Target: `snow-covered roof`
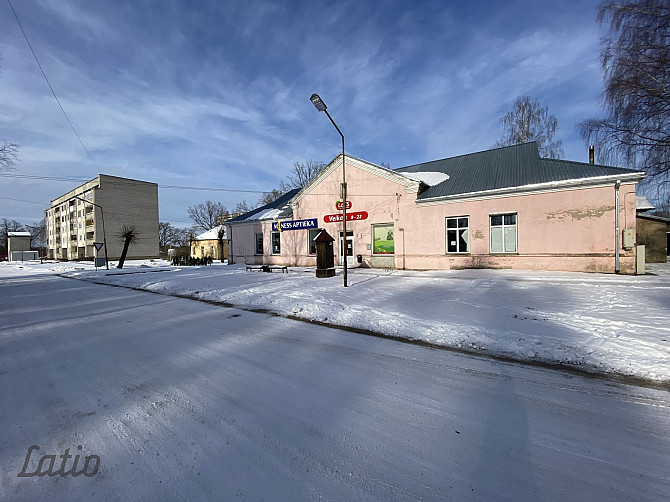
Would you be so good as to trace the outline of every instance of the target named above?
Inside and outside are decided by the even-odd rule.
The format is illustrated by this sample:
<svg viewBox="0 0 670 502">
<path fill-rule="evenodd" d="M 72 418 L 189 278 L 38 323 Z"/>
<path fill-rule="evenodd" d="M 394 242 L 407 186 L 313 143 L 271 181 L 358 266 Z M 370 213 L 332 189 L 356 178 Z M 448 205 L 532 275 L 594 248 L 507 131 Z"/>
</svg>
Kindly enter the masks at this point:
<svg viewBox="0 0 670 502">
<path fill-rule="evenodd" d="M 651 210 L 656 208 L 652 205 L 645 196 L 640 195 L 636 195 L 636 210 L 639 211 L 646 211 Z"/>
<path fill-rule="evenodd" d="M 29 237 L 32 235 L 28 232 L 22 231 L 17 231 L 13 232 L 8 232 L 8 236 L 11 237 Z"/>
<path fill-rule="evenodd" d="M 273 219 L 277 219 L 282 212 L 281 208 L 268 208 L 254 214 L 240 220 L 240 221 L 249 220 L 260 220 Z"/>
<path fill-rule="evenodd" d="M 292 214 L 292 210 L 290 206 L 291 200 L 300 192 L 300 188 L 291 190 L 274 201 L 266 205 L 227 221 L 226 223 L 234 224 L 262 220 L 273 220 L 290 217 Z"/>
<path fill-rule="evenodd" d="M 422 182 L 430 186 L 436 185 L 445 181 L 449 179 L 449 175 L 444 173 L 438 172 L 431 172 L 426 171 L 422 172 L 401 172 L 397 173 L 411 179 Z"/>
<path fill-rule="evenodd" d="M 220 228 L 224 227 L 224 233 L 223 238 L 226 238 L 225 225 L 220 225 L 213 228 L 203 233 L 196 236 L 195 240 L 218 240 L 218 233 Z"/>
</svg>

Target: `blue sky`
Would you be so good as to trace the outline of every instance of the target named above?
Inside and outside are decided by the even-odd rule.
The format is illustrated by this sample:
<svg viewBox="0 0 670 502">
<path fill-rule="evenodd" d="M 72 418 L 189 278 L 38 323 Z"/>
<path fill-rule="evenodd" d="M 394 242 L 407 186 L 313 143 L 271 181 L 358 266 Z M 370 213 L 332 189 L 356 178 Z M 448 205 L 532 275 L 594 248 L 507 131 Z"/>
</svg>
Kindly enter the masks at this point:
<svg viewBox="0 0 670 502">
<path fill-rule="evenodd" d="M 487 2 L 423 1 L 262 1 L 12 0 L 15 10 L 58 97 L 96 163 L 91 161 L 68 125 L 39 70 L 6 0 L 0 6 L 0 138 L 22 145 L 15 174 L 90 179 L 102 173 L 172 185 L 237 189 L 251 192 L 213 192 L 159 188 L 160 220 L 187 227 L 187 207 L 207 200 L 222 201 L 230 210 L 239 200 L 256 201 L 262 192 L 276 187 L 296 161 L 330 161 L 341 148 L 340 137 L 325 116 L 310 104 L 309 95 L 318 91 L 346 138 L 346 153 L 374 162 L 388 162 L 392 168 L 487 149 L 504 134 L 499 120 L 521 94 L 535 98 L 557 117 L 566 159 L 587 162 L 587 150 L 575 128 L 580 121 L 601 114 L 602 75 L 599 64 L 599 43 L 604 31 L 595 21 L 597 2 L 576 0 Z M 31 223 L 40 219 L 50 200 L 75 187 L 79 183 L 0 177 L 0 217 Z"/>
</svg>

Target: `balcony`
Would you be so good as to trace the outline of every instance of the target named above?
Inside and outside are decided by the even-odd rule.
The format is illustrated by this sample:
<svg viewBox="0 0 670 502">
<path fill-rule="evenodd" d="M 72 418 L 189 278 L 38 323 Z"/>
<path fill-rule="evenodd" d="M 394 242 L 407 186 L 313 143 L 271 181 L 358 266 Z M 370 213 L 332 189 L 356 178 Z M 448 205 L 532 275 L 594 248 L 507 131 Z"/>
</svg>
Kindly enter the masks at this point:
<svg viewBox="0 0 670 502">
<path fill-rule="evenodd" d="M 86 227 L 90 227 L 94 226 L 94 220 L 92 219 L 87 219 L 86 222 Z"/>
</svg>

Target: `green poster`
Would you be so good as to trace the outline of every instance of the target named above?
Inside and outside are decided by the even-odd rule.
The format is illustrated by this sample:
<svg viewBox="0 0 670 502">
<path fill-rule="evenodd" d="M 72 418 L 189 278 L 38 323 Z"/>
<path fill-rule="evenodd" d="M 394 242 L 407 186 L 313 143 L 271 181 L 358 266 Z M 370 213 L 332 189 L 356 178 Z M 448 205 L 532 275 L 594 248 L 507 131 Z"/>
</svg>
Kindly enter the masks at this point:
<svg viewBox="0 0 670 502">
<path fill-rule="evenodd" d="M 373 227 L 373 254 L 394 254 L 394 230 L 393 225 L 381 225 Z"/>
</svg>

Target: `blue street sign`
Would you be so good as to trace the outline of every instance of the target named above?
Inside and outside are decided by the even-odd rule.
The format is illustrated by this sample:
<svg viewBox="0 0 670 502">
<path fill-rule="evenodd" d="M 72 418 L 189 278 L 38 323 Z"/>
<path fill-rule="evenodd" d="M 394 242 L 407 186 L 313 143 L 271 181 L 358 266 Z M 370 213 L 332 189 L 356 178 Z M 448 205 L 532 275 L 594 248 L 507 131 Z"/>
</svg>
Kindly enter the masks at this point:
<svg viewBox="0 0 670 502">
<path fill-rule="evenodd" d="M 273 232 L 274 231 L 299 230 L 304 229 L 313 229 L 317 228 L 317 220 L 315 217 L 314 219 L 294 220 L 285 221 L 277 222 L 273 222 L 272 227 Z"/>
</svg>

